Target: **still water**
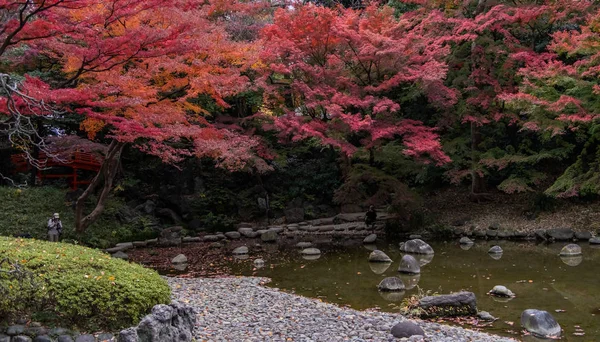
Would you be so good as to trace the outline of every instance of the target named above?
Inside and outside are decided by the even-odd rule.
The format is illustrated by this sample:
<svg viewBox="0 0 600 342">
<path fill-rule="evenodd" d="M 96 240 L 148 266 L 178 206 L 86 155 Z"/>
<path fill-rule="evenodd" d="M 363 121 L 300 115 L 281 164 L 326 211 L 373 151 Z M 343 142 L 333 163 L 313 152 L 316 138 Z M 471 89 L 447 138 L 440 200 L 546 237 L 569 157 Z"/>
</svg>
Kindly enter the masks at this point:
<svg viewBox="0 0 600 342">
<path fill-rule="evenodd" d="M 396 243 L 378 243 L 377 247 L 389 255 L 394 262 L 390 265 L 369 263 L 367 259 L 374 246 L 361 246 L 328 250 L 322 249 L 322 254 L 317 260 L 306 260 L 300 255 L 299 250 L 287 249 L 267 260 L 266 267 L 259 269 L 253 267 L 252 260 L 261 255 L 254 255 L 248 260 L 231 265 L 235 274 L 270 277 L 272 281 L 271 286 L 287 291 L 358 309 L 379 308 L 383 311 L 397 312 L 402 299 L 420 291 L 443 294 L 463 290 L 476 293 L 478 309 L 487 311 L 499 319 L 490 326 L 482 329 L 489 332 L 521 339 L 520 315 L 523 310 L 531 308 L 549 311 L 557 320 L 563 329 L 563 341 L 600 341 L 600 250 L 581 242 L 583 258 L 561 259 L 558 254 L 565 244 L 541 245 L 503 241 L 477 242 L 467 251 L 457 243 L 431 243 L 435 251 L 435 256 L 421 258 L 421 274 L 414 277 L 400 276 L 408 287 L 413 287 L 402 294 L 390 295 L 379 293 L 376 287 L 383 278 L 399 275 L 397 271 L 402 255 Z M 510 299 L 496 298 L 485 294 L 496 285 L 504 285 L 515 293 L 517 297 Z M 500 245 L 504 251 L 500 258 L 487 254 L 488 249 L 494 245 Z"/>
</svg>

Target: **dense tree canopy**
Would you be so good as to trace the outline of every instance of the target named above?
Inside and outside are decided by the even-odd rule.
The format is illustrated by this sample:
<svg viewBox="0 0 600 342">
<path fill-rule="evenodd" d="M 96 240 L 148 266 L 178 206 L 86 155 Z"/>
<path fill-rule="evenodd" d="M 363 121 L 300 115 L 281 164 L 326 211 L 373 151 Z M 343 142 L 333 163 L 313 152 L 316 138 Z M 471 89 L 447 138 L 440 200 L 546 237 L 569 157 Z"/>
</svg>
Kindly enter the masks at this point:
<svg viewBox="0 0 600 342">
<path fill-rule="evenodd" d="M 558 0 L 536 1 L 481 1 L 429 0 L 357 1 L 290 1 L 39 0 L 22 2 L 0 1 L 0 108 L 4 131 L 13 147 L 26 152 L 35 166 L 35 150 L 44 149 L 47 133 L 41 129 L 68 117 L 75 123 L 65 134 L 75 134 L 107 145 L 104 166 L 80 201 L 81 205 L 95 188 L 104 183 L 98 204 L 109 194 L 124 145 L 130 145 L 176 166 L 187 158 L 211 158 L 227 170 L 271 171 L 270 159 L 277 158 L 276 149 L 287 142 L 310 141 L 331 147 L 347 158 L 368 152 L 372 167 L 378 153 L 395 149 L 398 159 L 409 158 L 413 168 L 428 164 L 447 182 L 460 183 L 470 178 L 472 193 L 486 192 L 493 186 L 508 193 L 536 191 L 563 197 L 600 194 L 597 125 L 598 105 L 598 35 L 599 7 L 592 1 Z M 79 204 L 78 220 L 81 230 L 102 210 L 102 205 L 85 217 Z"/>
</svg>

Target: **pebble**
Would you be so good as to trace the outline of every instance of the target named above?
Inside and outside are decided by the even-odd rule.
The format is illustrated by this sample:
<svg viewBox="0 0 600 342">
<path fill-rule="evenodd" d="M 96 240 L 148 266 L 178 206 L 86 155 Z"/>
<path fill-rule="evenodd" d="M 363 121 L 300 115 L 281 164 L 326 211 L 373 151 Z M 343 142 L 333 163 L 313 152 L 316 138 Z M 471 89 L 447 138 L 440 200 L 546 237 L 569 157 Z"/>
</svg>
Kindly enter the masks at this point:
<svg viewBox="0 0 600 342">
<path fill-rule="evenodd" d="M 195 339 L 201 341 L 324 341 L 395 341 L 390 330 L 394 325 L 407 319 L 399 314 L 370 311 L 359 311 L 330 304 L 318 300 L 287 293 L 260 285 L 271 281 L 267 278 L 249 277 L 236 277 L 234 278 L 167 278 L 175 300 L 187 303 L 195 308 L 197 316 Z M 458 342 L 462 341 L 503 342 L 516 340 L 460 328 L 422 321 L 418 321 L 425 334 L 425 340 L 432 342 Z M 419 336 L 412 340 L 420 340 Z"/>
</svg>

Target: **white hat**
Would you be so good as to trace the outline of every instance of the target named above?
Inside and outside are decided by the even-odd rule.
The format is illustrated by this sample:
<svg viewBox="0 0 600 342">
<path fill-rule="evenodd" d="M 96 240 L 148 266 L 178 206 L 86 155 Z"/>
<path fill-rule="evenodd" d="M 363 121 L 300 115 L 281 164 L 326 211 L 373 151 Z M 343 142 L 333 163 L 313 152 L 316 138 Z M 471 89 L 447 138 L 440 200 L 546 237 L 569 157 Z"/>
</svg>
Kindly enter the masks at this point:
<svg viewBox="0 0 600 342">
<path fill-rule="evenodd" d="M 59 218 L 59 213 L 54 213 L 53 216 L 55 218 Z"/>
</svg>

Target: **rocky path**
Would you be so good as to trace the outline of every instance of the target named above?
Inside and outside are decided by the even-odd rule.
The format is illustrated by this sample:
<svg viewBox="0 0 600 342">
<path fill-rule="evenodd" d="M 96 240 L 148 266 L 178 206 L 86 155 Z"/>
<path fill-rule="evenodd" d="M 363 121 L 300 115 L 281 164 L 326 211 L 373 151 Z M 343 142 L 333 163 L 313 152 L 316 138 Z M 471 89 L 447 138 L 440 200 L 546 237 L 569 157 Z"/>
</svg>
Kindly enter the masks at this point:
<svg viewBox="0 0 600 342">
<path fill-rule="evenodd" d="M 261 285 L 269 280 L 265 278 L 237 277 L 233 278 L 168 278 L 175 299 L 193 306 L 197 312 L 197 325 L 195 336 L 198 341 L 319 341 L 327 342 L 340 341 L 399 341 L 390 334 L 392 326 L 407 319 L 396 314 L 368 311 L 358 311 L 322 302 L 318 300 L 281 292 Z M 420 321 L 415 321 L 425 332 L 425 339 L 413 338 L 409 341 L 442 341 L 446 342 L 481 341 L 508 342 L 513 340 L 461 328 Z"/>
</svg>

